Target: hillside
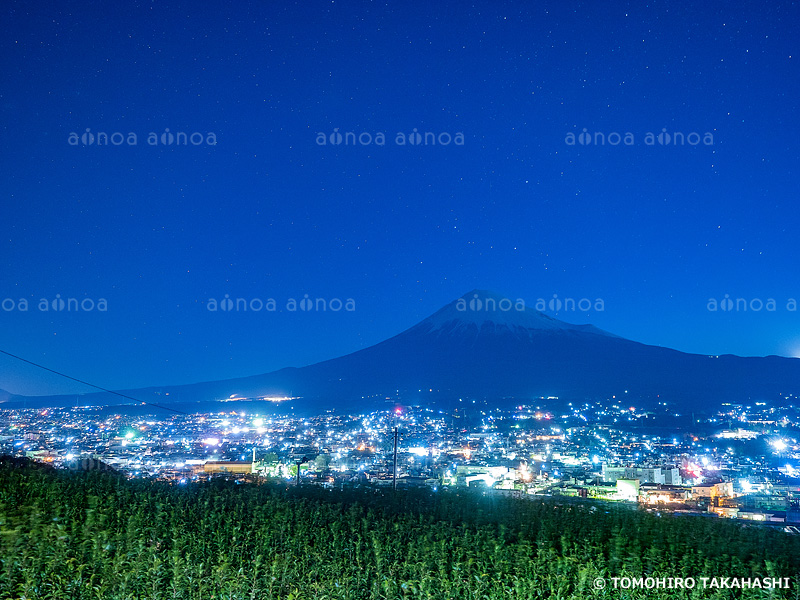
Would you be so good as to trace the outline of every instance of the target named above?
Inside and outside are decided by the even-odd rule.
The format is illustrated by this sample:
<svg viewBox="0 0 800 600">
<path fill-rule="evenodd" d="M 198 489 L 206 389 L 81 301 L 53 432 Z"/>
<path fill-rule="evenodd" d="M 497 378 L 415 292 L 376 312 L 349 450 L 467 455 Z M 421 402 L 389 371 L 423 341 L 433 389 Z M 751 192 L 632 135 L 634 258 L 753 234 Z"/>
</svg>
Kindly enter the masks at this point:
<svg viewBox="0 0 800 600">
<path fill-rule="evenodd" d="M 73 474 L 29 467 L 0 459 L 0 553 L 3 557 L 0 598 L 150 599 L 278 599 L 479 598 L 488 600 L 514 598 L 621 598 L 611 587 L 611 577 L 794 577 L 800 570 L 800 538 L 761 526 L 745 526 L 715 519 L 658 515 L 623 506 L 589 502 L 515 499 L 457 493 L 341 491 L 220 481 L 182 486 L 162 482 L 132 481 L 105 473 Z M 638 590 L 630 598 L 730 598 L 729 590 L 703 590 L 698 583 L 696 590 Z M 734 597 L 763 598 L 761 590 L 751 590 Z M 780 590 L 770 598 L 794 598 L 794 591 Z M 609 583 L 605 591 L 595 590 L 598 577 Z"/>
</svg>

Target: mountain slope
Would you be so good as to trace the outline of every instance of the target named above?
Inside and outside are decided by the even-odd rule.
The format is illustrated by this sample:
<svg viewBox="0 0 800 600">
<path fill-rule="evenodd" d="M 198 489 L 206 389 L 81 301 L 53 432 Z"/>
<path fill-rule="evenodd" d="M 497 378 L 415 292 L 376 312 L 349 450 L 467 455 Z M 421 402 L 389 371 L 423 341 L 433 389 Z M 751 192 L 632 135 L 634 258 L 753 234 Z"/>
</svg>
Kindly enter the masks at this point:
<svg viewBox="0 0 800 600">
<path fill-rule="evenodd" d="M 409 329 L 385 341 L 351 354 L 301 368 L 292 368 L 246 378 L 169 387 L 129 390 L 124 393 L 149 402 L 165 402 L 222 399 L 232 396 L 292 395 L 304 398 L 294 404 L 308 408 L 362 408 L 372 406 L 391 395 L 409 403 L 433 400 L 446 401 L 459 398 L 520 399 L 554 395 L 572 399 L 607 397 L 629 391 L 629 399 L 667 400 L 688 406 L 725 401 L 740 402 L 800 391 L 800 359 L 775 357 L 745 358 L 728 355 L 713 358 L 629 341 L 589 325 L 571 325 L 528 308 L 522 309 L 498 295 L 475 289 Z M 81 404 L 117 404 L 125 400 L 108 394 L 90 394 L 80 399 Z M 76 396 L 27 399 L 39 405 L 74 405 Z M 14 403 L 24 399 L 13 396 Z"/>
</svg>

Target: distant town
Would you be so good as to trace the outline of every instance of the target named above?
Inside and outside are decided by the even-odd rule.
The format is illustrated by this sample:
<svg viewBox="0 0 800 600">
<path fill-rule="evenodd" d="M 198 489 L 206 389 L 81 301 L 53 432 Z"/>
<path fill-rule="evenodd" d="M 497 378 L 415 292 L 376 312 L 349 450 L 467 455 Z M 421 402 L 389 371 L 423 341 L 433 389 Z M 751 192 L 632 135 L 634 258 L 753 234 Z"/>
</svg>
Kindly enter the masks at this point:
<svg viewBox="0 0 800 600">
<path fill-rule="evenodd" d="M 282 480 L 291 485 L 385 487 L 472 488 L 483 492 L 521 496 L 565 496 L 635 504 L 651 510 L 741 519 L 784 527 L 789 533 L 800 533 L 800 400 L 790 397 L 781 399 L 780 408 L 761 401 L 748 405 L 725 404 L 712 416 L 685 415 L 660 402 L 656 409 L 644 410 L 616 398 L 590 403 L 567 403 L 557 398 L 543 398 L 502 411 L 465 399 L 448 411 L 396 403 L 383 410 L 353 416 L 331 412 L 311 418 L 253 410 L 231 410 L 221 402 L 219 411 L 191 414 L 154 409 L 150 415 L 109 414 L 110 408 L 0 409 L 0 452 L 74 470 L 115 470 L 127 477 L 166 480 L 179 485 L 221 476 L 251 481 Z"/>
</svg>

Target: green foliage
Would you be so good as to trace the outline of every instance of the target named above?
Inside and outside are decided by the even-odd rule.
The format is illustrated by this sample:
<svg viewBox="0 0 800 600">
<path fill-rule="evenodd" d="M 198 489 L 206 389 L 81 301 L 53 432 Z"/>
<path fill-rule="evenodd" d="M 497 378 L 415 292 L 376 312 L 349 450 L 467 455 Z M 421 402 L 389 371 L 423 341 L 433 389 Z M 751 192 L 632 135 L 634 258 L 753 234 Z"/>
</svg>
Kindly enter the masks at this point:
<svg viewBox="0 0 800 600">
<path fill-rule="evenodd" d="M 123 478 L 111 473 L 68 473 L 36 468 L 16 461 L 0 460 L 0 598 L 51 599 L 271 599 L 316 600 L 441 599 L 738 598 L 795 598 L 796 589 L 771 592 L 703 589 L 594 590 L 594 579 L 615 577 L 795 577 L 800 569 L 800 538 L 777 531 L 709 518 L 658 516 L 619 505 L 570 500 L 544 501 L 458 493 L 334 491 L 308 486 L 241 484 L 225 480 L 185 486 Z"/>
<path fill-rule="evenodd" d="M 271 453 L 266 453 L 262 459 L 265 464 L 272 465 L 279 462 L 279 458 L 277 454 L 275 453 L 269 452 Z"/>
<path fill-rule="evenodd" d="M 315 458 L 313 462 L 315 471 L 323 471 L 329 467 L 331 460 L 331 458 L 329 454 L 320 454 Z"/>
</svg>

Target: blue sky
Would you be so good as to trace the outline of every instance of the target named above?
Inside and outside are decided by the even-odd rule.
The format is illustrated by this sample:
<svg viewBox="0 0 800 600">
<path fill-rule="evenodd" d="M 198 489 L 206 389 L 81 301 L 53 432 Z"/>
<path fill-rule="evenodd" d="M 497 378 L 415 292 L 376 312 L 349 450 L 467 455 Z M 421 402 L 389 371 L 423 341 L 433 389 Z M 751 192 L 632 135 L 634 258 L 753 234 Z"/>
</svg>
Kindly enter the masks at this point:
<svg viewBox="0 0 800 600">
<path fill-rule="evenodd" d="M 798 67 L 798 3 L 580 2 L 309 2 L 246 3 L 132 2 L 117 10 L 68 2 L 6 2 L 0 32 L 2 47 L 0 173 L 0 348 L 105 386 L 121 388 L 227 378 L 316 362 L 362 348 L 399 332 L 473 288 L 491 289 L 532 304 L 542 297 L 603 299 L 603 310 L 548 313 L 569 322 L 590 323 L 634 340 L 705 354 L 800 355 L 800 315 L 786 304 L 800 297 L 798 270 Z M 21 394 L 84 390 L 0 358 L 0 388 Z M 287 311 L 286 302 L 309 297 L 355 301 L 353 311 Z M 107 310 L 42 311 L 39 300 L 57 297 L 106 302 Z M 208 300 L 276 300 L 276 311 L 209 311 Z M 398 145 L 396 136 L 414 131 L 463 136 L 463 144 Z M 648 144 L 646 135 L 668 133 L 711 135 L 713 144 Z M 319 144 L 335 131 L 385 136 L 386 144 Z M 629 136 L 633 144 L 567 144 L 584 130 Z M 88 130 L 126 137 L 121 145 L 69 144 Z M 745 298 L 748 311 L 708 311 L 708 299 Z M 199 144 L 160 144 L 166 129 L 204 140 Z M 772 297 L 776 310 L 751 310 Z"/>
</svg>

